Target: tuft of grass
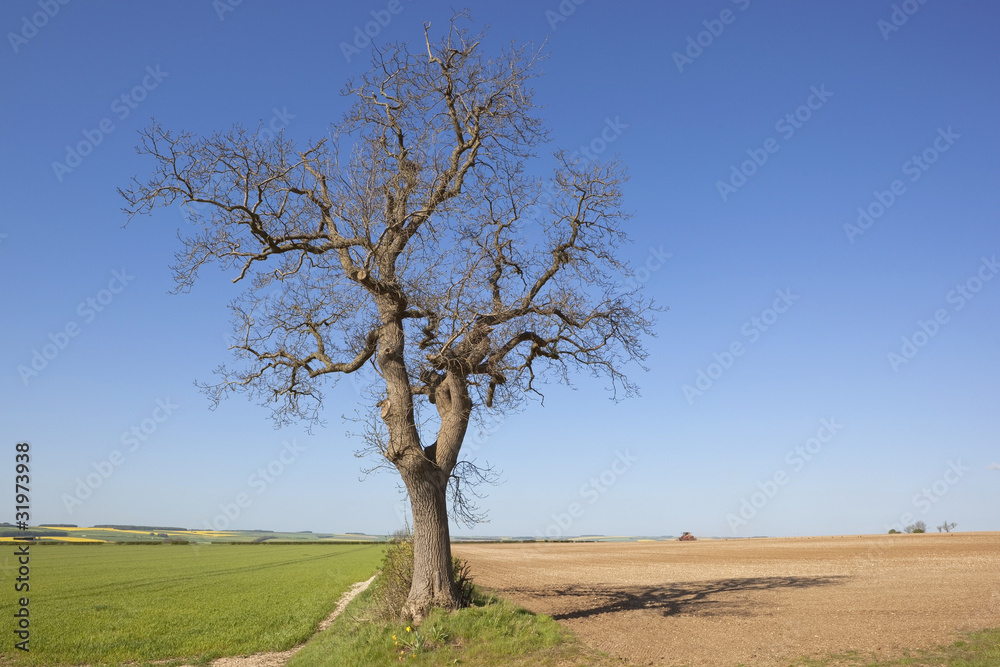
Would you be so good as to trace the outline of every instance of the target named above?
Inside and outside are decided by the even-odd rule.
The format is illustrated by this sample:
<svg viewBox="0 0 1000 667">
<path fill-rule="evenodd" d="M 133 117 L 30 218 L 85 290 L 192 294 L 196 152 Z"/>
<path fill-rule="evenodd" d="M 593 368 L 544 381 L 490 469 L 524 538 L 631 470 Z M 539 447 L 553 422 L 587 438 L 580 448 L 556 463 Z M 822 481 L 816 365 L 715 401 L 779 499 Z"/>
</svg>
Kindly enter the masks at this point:
<svg viewBox="0 0 1000 667">
<path fill-rule="evenodd" d="M 995 667 L 1000 666 L 1000 629 L 991 629 L 967 634 L 964 638 L 949 645 L 930 649 L 920 649 L 909 651 L 902 657 L 883 660 L 853 652 L 816 658 L 801 658 L 791 663 L 790 667 Z"/>
<path fill-rule="evenodd" d="M 416 627 L 390 621 L 376 620 L 374 616 L 377 599 L 370 588 L 356 598 L 345 613 L 326 631 L 317 635 L 290 660 L 288 667 L 329 667 L 401 664 L 428 667 L 460 664 L 469 667 L 526 667 L 531 666 L 568 667 L 603 666 L 612 664 L 606 657 L 588 649 L 550 617 L 535 614 L 499 598 L 475 593 L 472 606 L 452 612 L 434 610 L 421 626 Z"/>
</svg>

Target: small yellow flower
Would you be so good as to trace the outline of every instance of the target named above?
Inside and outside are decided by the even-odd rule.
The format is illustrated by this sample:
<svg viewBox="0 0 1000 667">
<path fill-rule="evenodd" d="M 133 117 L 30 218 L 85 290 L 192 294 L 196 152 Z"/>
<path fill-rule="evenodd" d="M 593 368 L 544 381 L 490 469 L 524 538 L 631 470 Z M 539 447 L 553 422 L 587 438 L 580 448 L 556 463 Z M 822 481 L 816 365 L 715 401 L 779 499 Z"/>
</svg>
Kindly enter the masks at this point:
<svg viewBox="0 0 1000 667">
<path fill-rule="evenodd" d="M 411 632 L 411 627 L 409 626 L 406 627 L 406 632 Z"/>
</svg>

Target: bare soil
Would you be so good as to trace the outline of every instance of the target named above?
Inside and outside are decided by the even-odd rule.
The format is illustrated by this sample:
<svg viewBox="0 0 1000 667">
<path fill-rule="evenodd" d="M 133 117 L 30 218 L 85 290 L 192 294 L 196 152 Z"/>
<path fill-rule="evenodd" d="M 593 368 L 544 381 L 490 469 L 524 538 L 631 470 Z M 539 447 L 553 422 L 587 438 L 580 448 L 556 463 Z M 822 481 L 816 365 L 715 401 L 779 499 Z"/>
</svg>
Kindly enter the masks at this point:
<svg viewBox="0 0 1000 667">
<path fill-rule="evenodd" d="M 454 553 L 471 564 L 476 582 L 536 612 L 553 616 L 588 645 L 632 665 L 751 666 L 783 666 L 801 656 L 815 657 L 854 650 L 871 657 L 893 658 L 907 650 L 948 644 L 964 632 L 1000 626 L 1000 533 L 931 534 L 654 542 L 501 544 L 456 544 Z"/>
</svg>

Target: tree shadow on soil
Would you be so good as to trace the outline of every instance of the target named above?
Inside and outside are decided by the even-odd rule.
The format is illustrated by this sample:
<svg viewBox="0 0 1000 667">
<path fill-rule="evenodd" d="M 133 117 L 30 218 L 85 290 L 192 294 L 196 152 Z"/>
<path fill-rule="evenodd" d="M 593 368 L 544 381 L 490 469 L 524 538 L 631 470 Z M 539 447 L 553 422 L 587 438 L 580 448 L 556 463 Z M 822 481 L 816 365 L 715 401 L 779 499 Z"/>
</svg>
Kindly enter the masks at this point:
<svg viewBox="0 0 1000 667">
<path fill-rule="evenodd" d="M 714 581 L 674 583 L 651 587 L 647 586 L 622 587 L 608 586 L 573 586 L 547 589 L 509 588 L 505 592 L 551 602 L 555 613 L 546 611 L 556 620 L 580 619 L 610 613 L 639 610 L 657 610 L 665 617 L 686 614 L 751 616 L 765 610 L 756 594 L 763 591 L 808 588 L 843 584 L 849 577 L 842 576 L 808 577 L 778 577 L 734 578 Z"/>
</svg>

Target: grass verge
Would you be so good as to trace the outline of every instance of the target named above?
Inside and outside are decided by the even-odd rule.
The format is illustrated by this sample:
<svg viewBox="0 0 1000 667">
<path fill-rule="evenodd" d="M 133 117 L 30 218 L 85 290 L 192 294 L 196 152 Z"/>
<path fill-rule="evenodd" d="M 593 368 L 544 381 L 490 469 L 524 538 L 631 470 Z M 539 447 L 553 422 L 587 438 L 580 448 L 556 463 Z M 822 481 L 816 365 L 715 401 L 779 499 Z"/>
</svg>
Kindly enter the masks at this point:
<svg viewBox="0 0 1000 667">
<path fill-rule="evenodd" d="M 401 664 L 430 667 L 459 664 L 468 667 L 519 667 L 538 666 L 565 667 L 604 666 L 614 664 L 604 656 L 589 649 L 548 616 L 537 615 L 501 599 L 476 592 L 473 606 L 450 613 L 436 611 L 418 628 L 407 629 L 407 625 L 373 620 L 373 589 L 369 588 L 356 599 L 328 630 L 316 636 L 288 662 L 288 667 L 332 667 Z"/>
<path fill-rule="evenodd" d="M 886 660 L 867 657 L 855 652 L 818 658 L 802 658 L 792 663 L 791 667 L 994 667 L 1000 666 L 1000 629 L 991 629 L 967 634 L 964 638 L 947 646 L 909 651 L 903 657 Z"/>
</svg>

